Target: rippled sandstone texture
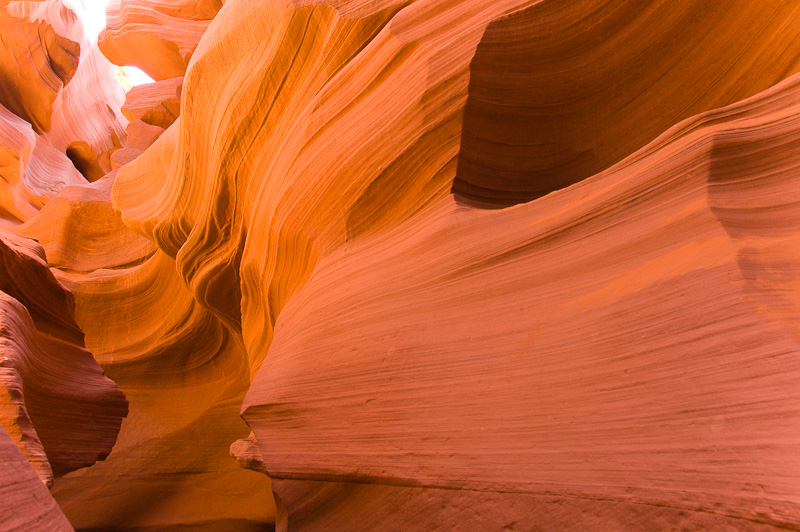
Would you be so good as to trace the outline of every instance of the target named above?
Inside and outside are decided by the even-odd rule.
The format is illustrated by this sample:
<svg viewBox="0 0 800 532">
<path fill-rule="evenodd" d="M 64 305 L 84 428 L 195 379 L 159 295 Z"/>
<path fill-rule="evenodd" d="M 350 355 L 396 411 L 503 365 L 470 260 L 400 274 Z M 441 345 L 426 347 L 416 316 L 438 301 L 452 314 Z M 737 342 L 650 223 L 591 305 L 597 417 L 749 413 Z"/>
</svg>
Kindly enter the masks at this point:
<svg viewBox="0 0 800 532">
<path fill-rule="evenodd" d="M 111 451 L 128 408 L 127 400 L 114 383 L 105 376 L 90 352 L 83 347 L 83 334 L 74 321 L 74 300 L 48 269 L 43 249 L 31 240 L 0 231 L 0 464 L 0 530 L 17 532 L 36 531 L 69 531 L 73 529 L 47 490 L 54 478 L 104 459 Z"/>
<path fill-rule="evenodd" d="M 294 530 L 563 530 L 571 527 L 607 530 L 766 530 L 798 526 L 798 427 L 797 236 L 798 46 L 792 21 L 800 14 L 796 2 L 517 2 L 230 2 L 223 7 L 196 48 L 184 78 L 181 118 L 149 150 L 119 171 L 112 195 L 125 223 L 175 259 L 179 273 L 197 301 L 242 336 L 253 379 L 241 411 L 255 435 L 231 448 L 241 464 L 270 473 L 279 502 L 279 526 Z M 148 177 L 153 168 L 168 168 L 156 189 Z"/>
<path fill-rule="evenodd" d="M 96 76 L 105 68 L 113 68 L 105 59 L 92 60 L 88 41 L 74 12 L 59 2 L 3 2 L 0 11 L 3 47 L 0 70 L 2 80 L 0 114 L 0 416 L 2 456 L 0 523 L 1 530 L 72 530 L 68 522 L 47 491 L 55 479 L 104 459 L 111 452 L 129 405 L 120 389 L 106 376 L 84 344 L 84 334 L 75 321 L 75 300 L 49 269 L 43 248 L 36 241 L 11 233 L 36 214 L 60 189 L 88 182 L 69 157 L 68 143 L 79 142 L 86 146 L 114 146 L 115 127 L 121 129 L 115 113 L 105 109 L 122 91 L 102 89 Z M 89 108 L 80 110 L 80 128 L 76 128 L 76 110 L 90 104 Z M 90 108 L 101 101 L 104 109 L 99 115 Z"/>
<path fill-rule="evenodd" d="M 104 54 L 115 64 L 136 66 L 156 80 L 162 80 L 183 76 L 195 48 L 212 19 L 223 4 L 225 0 L 112 0 L 107 7 L 107 26 L 100 38 L 100 46 Z"/>
<path fill-rule="evenodd" d="M 80 15 L 59 0 L 16 2 L 2 6 L 11 15 L 32 20 L 81 45 L 80 61 L 72 79 L 56 93 L 48 130 L 37 134 L 29 118 L 0 107 L 1 226 L 17 234 L 8 236 L 31 245 L 39 267 L 69 300 L 68 313 L 36 292 L 50 286 L 23 273 L 8 284 L 71 324 L 75 331 L 72 350 L 31 326 L 26 310 L 10 300 L 4 307 L 3 335 L 8 328 L 2 402 L 3 422 L 48 486 L 52 481 L 51 465 L 57 476 L 52 493 L 76 529 L 157 530 L 190 527 L 194 530 L 261 530 L 274 520 L 274 507 L 267 477 L 238 467 L 228 454 L 229 443 L 249 433 L 238 412 L 249 380 L 237 338 L 223 330 L 215 318 L 199 308 L 178 277 L 173 263 L 149 241 L 128 229 L 109 201 L 115 166 L 138 155 L 174 121 L 179 111 L 180 80 L 167 80 L 164 89 L 129 101 L 133 113 L 144 113 L 130 124 L 123 114 L 124 93 L 114 77 L 114 67 L 99 52 L 80 24 Z M 27 473 L 9 464 L 0 481 L 15 496 L 2 501 L 21 513 L 0 516 L 0 530 L 70 530 L 51 498 L 29 485 L 34 469 Z M 131 412 L 120 429 L 120 400 L 99 396 L 106 409 L 116 409 L 115 425 L 106 422 L 107 412 L 94 404 L 108 380 L 83 346 L 85 331 L 88 348 L 128 397 Z M 102 466 L 62 475 L 106 456 L 114 443 L 114 452 Z"/>
<path fill-rule="evenodd" d="M 205 2 L 125 0 L 113 4 L 101 47 L 115 62 L 140 66 L 160 82 L 130 92 L 121 113 L 129 120 L 101 179 L 64 188 L 39 205 L 17 199 L 16 233 L 39 239 L 59 280 L 73 293 L 87 346 L 130 400 L 130 411 L 109 460 L 56 480 L 52 494 L 78 530 L 242 530 L 343 531 L 647 530 L 772 531 L 800 528 L 800 389 L 796 384 L 800 371 L 800 206 L 800 47 L 795 28 L 800 6 L 792 0 L 621 0 L 416 0 L 290 0 Z"/>
<path fill-rule="evenodd" d="M 123 90 L 114 77 L 114 67 L 101 53 L 81 23 L 80 12 L 60 0 L 2 2 L 0 9 L 0 23 L 3 27 L 4 55 L 0 59 L 0 178 L 0 228 L 10 229 L 30 219 L 54 195 L 66 186 L 83 184 L 99 179 L 110 170 L 110 154 L 124 142 L 126 120 L 119 111 L 124 99 Z"/>
<path fill-rule="evenodd" d="M 83 346 L 83 334 L 74 321 L 74 301 L 71 294 L 58 283 L 45 262 L 43 249 L 32 240 L 0 232 L 0 263 L 3 267 L 0 285 L 0 424 L 17 444 L 43 482 L 51 486 L 53 478 L 103 459 L 109 454 L 118 434 L 121 421 L 127 414 L 127 401 L 115 384 L 105 377 L 93 357 Z"/>
</svg>

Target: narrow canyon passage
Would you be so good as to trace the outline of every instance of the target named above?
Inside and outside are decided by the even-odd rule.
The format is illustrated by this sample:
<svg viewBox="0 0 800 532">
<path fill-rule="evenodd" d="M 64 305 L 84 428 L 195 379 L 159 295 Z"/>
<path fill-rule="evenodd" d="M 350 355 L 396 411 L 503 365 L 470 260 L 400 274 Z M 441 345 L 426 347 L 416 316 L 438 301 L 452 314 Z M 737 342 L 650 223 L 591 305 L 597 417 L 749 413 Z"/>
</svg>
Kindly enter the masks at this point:
<svg viewBox="0 0 800 532">
<path fill-rule="evenodd" d="M 0 0 L 0 492 L 0 532 L 277 532 L 580 531 L 615 532 L 800 530 L 800 100 L 800 2 L 794 0 L 73 0 Z"/>
</svg>

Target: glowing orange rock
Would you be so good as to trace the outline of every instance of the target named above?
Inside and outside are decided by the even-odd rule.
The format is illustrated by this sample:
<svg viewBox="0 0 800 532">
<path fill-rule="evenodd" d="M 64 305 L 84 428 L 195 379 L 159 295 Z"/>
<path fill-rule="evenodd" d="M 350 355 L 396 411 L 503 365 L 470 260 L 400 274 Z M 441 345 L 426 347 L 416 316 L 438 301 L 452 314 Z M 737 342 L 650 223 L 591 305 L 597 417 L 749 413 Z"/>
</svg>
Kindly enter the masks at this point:
<svg viewBox="0 0 800 532">
<path fill-rule="evenodd" d="M 277 530 L 406 531 L 451 530 L 782 530 L 800 526 L 798 386 L 800 347 L 798 147 L 800 143 L 800 46 L 796 38 L 797 5 L 792 0 L 690 1 L 379 0 L 249 1 L 122 0 L 111 5 L 101 48 L 117 63 L 138 65 L 161 82 L 132 90 L 122 111 L 130 122 L 125 136 L 115 105 L 93 134 L 73 135 L 76 112 L 58 116 L 58 98 L 86 106 L 67 86 L 55 99 L 52 131 L 38 137 L 13 120 L 1 156 L 5 223 L 44 245 L 56 276 L 76 297 L 75 318 L 99 362 L 130 399 L 131 411 L 110 459 L 55 481 L 53 493 L 77 529 L 139 529 L 260 530 L 274 518 Z M 26 176 L 39 140 L 68 155 L 92 183 L 72 186 Z M 6 304 L 20 324 L 48 309 Z M 23 447 L 42 472 L 47 445 Z M 96 101 L 117 101 L 113 93 L 98 89 Z M 28 425 L 5 423 L 21 434 Z M 48 10 L 46 20 L 68 19 Z"/>
<path fill-rule="evenodd" d="M 15 2 L 4 7 L 1 16 L 14 22 L 8 29 L 8 39 L 16 42 L 5 53 L 15 53 L 16 63 L 4 63 L 5 67 L 18 69 L 6 74 L 10 81 L 4 87 L 12 112 L 30 99 L 49 94 L 46 106 L 37 100 L 32 105 L 37 113 L 46 113 L 34 119 L 18 111 L 14 111 L 34 125 L 29 125 L 4 108 L 0 108 L 0 188 L 0 227 L 10 228 L 29 219 L 55 194 L 65 186 L 81 184 L 98 179 L 110 170 L 110 153 L 119 147 L 124 136 L 123 119 L 119 109 L 125 95 L 113 75 L 114 67 L 104 58 L 85 31 L 77 15 L 59 0 L 48 0 L 39 2 Z M 53 84 L 51 75 L 31 75 L 27 69 L 35 68 L 38 55 L 44 53 L 43 45 L 23 41 L 29 28 L 40 28 L 41 39 L 51 39 L 54 44 L 69 42 L 71 47 L 81 51 L 79 63 L 75 54 L 75 65 L 70 63 L 69 84 Z M 25 46 L 33 46 L 27 53 Z"/>
<path fill-rule="evenodd" d="M 36 135 L 28 123 L 0 106 L 0 229 L 13 227 L 35 215 L 45 202 L 48 196 L 66 186 L 85 182 L 66 156 L 58 151 L 40 136 Z"/>
<path fill-rule="evenodd" d="M 147 123 L 141 120 L 134 120 L 126 127 L 126 142 L 124 148 L 115 151 L 111 156 L 110 160 L 112 169 L 117 169 L 131 161 L 137 157 L 146 149 L 155 142 L 164 131 L 161 127 Z"/>
<path fill-rule="evenodd" d="M 146 123 L 166 129 L 176 120 L 180 112 L 180 99 L 183 77 L 179 77 L 148 84 L 140 85 L 133 88 L 127 93 L 125 103 L 122 108 L 122 112 L 130 121 L 141 120 Z"/>
<path fill-rule="evenodd" d="M 111 180 L 102 180 L 90 185 L 67 187 L 49 201 L 39 214 L 26 223 L 15 229 L 16 233 L 34 238 L 40 243 L 46 252 L 48 263 L 52 267 L 70 271 L 87 273 L 100 269 L 117 269 L 138 264 L 151 256 L 156 251 L 153 244 L 124 226 L 118 214 L 111 206 L 109 197 Z"/>
<path fill-rule="evenodd" d="M 115 67 L 102 54 L 95 43 L 91 28 L 85 27 L 81 19 L 85 14 L 85 4 L 71 2 L 68 6 L 61 0 L 47 0 L 36 2 L 14 2 L 5 9 L 17 17 L 33 21 L 46 21 L 57 34 L 80 45 L 80 61 L 70 82 L 59 92 L 54 101 L 51 125 L 43 137 L 58 150 L 67 154 L 88 180 L 94 181 L 110 170 L 108 159 L 111 151 L 119 147 L 124 139 L 124 127 L 127 122 L 119 111 L 125 96 L 122 88 L 115 78 Z"/>
<path fill-rule="evenodd" d="M 110 459 L 56 481 L 52 493 L 76 528 L 177 527 L 182 526 L 207 527 L 211 530 L 260 531 L 275 518 L 269 481 L 264 475 L 240 468 L 227 454 L 231 441 L 247 436 L 249 430 L 237 413 L 250 381 L 248 368 L 239 336 L 227 330 L 214 315 L 198 305 L 179 277 L 172 258 L 158 250 L 140 264 L 124 268 L 96 270 L 90 273 L 59 273 L 60 278 L 76 296 L 78 321 L 86 332 L 87 344 L 108 374 L 122 388 L 130 402 L 130 412 Z M 103 506 L 95 504 L 102 496 Z"/>
<path fill-rule="evenodd" d="M 763 91 L 796 71 L 800 55 L 791 23 L 797 13 L 791 2 L 727 4 L 650 2 L 451 2 L 280 2 L 265 4 L 232 0 L 221 10 L 199 44 L 186 73 L 181 117 L 149 150 L 119 170 L 111 197 L 128 225 L 175 258 L 179 273 L 197 301 L 235 332 L 240 330 L 254 379 L 242 411 L 256 438 L 237 442 L 231 451 L 245 463 L 258 465 L 256 444 L 287 512 L 279 517 L 293 530 L 380 528 L 384 530 L 474 530 L 590 528 L 613 519 L 621 529 L 657 528 L 664 520 L 698 528 L 736 526 L 754 530 L 796 525 L 796 484 L 783 468 L 796 451 L 796 337 L 784 329 L 796 317 L 792 282 L 774 274 L 758 304 L 748 303 L 741 282 L 749 276 L 793 269 L 797 230 L 787 228 L 784 240 L 730 239 L 731 226 L 781 225 L 794 218 L 791 174 L 797 98 L 796 79 L 749 101 L 707 116 L 701 113 Z M 718 197 L 719 175 L 709 160 L 739 169 L 726 179 L 760 189 Z M 749 245 L 775 247 L 775 254 L 754 252 L 762 265 L 743 271 L 739 255 Z M 718 138 L 738 139 L 746 156 L 732 164 L 725 149 L 710 150 Z M 608 38 L 625 46 L 615 58 L 591 55 Z M 745 219 L 722 220 L 716 200 Z M 761 36 L 758 45 L 743 45 L 741 33 Z M 618 87 L 603 99 L 592 87 Z M 168 169 L 155 185 L 152 168 Z M 551 519 L 554 500 L 566 510 Z M 713 79 L 695 79 L 713 69 Z M 676 27 L 687 35 L 676 43 Z"/>
<path fill-rule="evenodd" d="M 798 10 L 795 2 L 748 0 L 736 3 L 692 0 L 678 4 L 660 1 L 625 0 L 613 3 L 603 0 L 571 0 L 564 3 L 542 2 L 490 23 L 470 65 L 469 100 L 465 107 L 463 131 L 454 194 L 479 204 L 501 206 L 528 201 L 591 176 L 624 158 L 681 120 L 698 113 L 739 101 L 766 89 L 800 69 L 800 44 L 788 29 Z M 756 36 L 770 52 L 741 38 L 742 32 Z"/>
<path fill-rule="evenodd" d="M 797 469 L 788 465 L 798 446 L 797 386 L 800 300 L 792 272 L 799 266 L 798 177 L 791 160 L 800 140 L 800 76 L 749 101 L 684 122 L 618 165 L 570 188 L 512 209 L 483 212 L 444 198 L 391 231 L 356 240 L 325 258 L 281 313 L 270 350 L 246 398 L 243 413 L 256 435 L 266 470 L 277 479 L 272 483 L 289 511 L 289 530 L 358 529 L 378 511 L 384 519 L 381 530 L 501 530 L 515 521 L 520 529 L 562 530 L 579 525 L 594 529 L 636 530 L 661 528 L 770 530 L 797 525 Z M 296 480 L 339 480 L 340 485 Z M 394 486 L 365 488 L 365 481 Z"/>
<path fill-rule="evenodd" d="M 38 134 L 50 129 L 53 102 L 61 88 L 71 80 L 78 66 L 80 51 L 79 44 L 57 34 L 47 22 L 28 22 L 0 10 L 0 30 L 3 35 L 4 45 L 0 51 L 0 74 L 4 82 L 0 85 L 0 104 L 30 123 Z"/>
<path fill-rule="evenodd" d="M 107 27 L 100 36 L 100 49 L 114 64 L 137 66 L 155 80 L 162 80 L 183 76 L 194 50 L 207 27 L 223 3 L 219 0 L 188 1 L 184 0 L 114 0 L 107 6 Z"/>
</svg>

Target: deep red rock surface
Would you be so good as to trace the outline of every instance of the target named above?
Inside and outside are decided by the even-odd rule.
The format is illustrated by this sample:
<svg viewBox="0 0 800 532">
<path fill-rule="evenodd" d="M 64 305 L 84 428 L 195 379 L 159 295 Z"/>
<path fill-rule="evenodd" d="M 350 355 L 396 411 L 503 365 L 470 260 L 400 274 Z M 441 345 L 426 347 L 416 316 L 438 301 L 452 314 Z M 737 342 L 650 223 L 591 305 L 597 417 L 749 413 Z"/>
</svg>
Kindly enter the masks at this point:
<svg viewBox="0 0 800 532">
<path fill-rule="evenodd" d="M 84 349 L 83 334 L 74 321 L 74 298 L 57 281 L 47 266 L 42 248 L 33 241 L 6 233 L 0 233 L 0 368 L 0 424 L 16 443 L 43 482 L 50 486 L 53 478 L 104 459 L 110 452 L 116 440 L 122 419 L 127 415 L 128 404 L 122 392 L 105 376 L 90 352 Z"/>
<path fill-rule="evenodd" d="M 20 450 L 4 429 L 0 427 L 0 462 L 4 465 L 0 474 L 0 491 L 4 496 L 0 498 L 0 529 L 9 532 L 24 532 L 35 530 L 58 532 L 72 532 L 73 530 L 68 521 L 37 476 Z"/>
</svg>

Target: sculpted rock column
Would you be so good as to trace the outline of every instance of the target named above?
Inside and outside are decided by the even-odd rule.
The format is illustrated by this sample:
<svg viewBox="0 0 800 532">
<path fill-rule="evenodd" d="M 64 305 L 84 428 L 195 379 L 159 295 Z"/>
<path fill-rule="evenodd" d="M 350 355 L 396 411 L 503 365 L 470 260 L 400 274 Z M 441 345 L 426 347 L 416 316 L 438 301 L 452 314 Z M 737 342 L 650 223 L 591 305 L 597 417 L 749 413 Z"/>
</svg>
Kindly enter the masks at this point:
<svg viewBox="0 0 800 532">
<path fill-rule="evenodd" d="M 0 423 L 16 442 L 43 482 L 51 486 L 53 478 L 103 459 L 109 454 L 116 440 L 122 419 L 127 415 L 127 401 L 115 384 L 105 376 L 90 353 L 83 347 L 83 334 L 74 321 L 74 299 L 56 280 L 45 263 L 43 249 L 31 240 L 0 232 L 0 263 L 3 267 L 0 277 Z"/>
</svg>

